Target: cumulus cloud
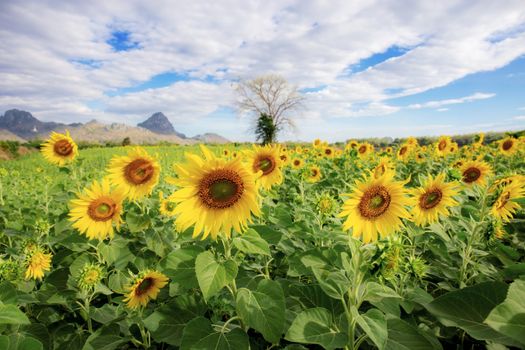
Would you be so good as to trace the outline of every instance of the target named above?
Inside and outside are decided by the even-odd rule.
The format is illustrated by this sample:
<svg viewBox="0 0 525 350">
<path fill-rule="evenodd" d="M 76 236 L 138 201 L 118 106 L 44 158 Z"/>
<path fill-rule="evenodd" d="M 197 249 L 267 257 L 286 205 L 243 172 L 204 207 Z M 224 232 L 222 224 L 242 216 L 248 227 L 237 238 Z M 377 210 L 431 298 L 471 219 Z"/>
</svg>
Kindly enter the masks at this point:
<svg viewBox="0 0 525 350">
<path fill-rule="evenodd" d="M 525 54 L 525 10 L 522 0 L 482 1 L 454 0 L 435 2 L 408 0 L 347 1 L 341 0 L 331 2 L 286 0 L 278 2 L 228 0 L 217 2 L 198 0 L 188 2 L 123 0 L 74 2 L 25 0 L 4 0 L 0 4 L 0 110 L 18 107 L 28 110 L 44 120 L 86 121 L 92 118 L 134 122 L 142 120 L 151 113 L 161 110 L 174 120 L 188 122 L 204 132 L 218 110 L 233 106 L 231 82 L 269 72 L 282 75 L 300 88 L 323 86 L 320 90 L 306 94 L 307 100 L 301 115 L 305 131 L 323 120 L 391 115 L 402 110 L 389 100 L 416 94 L 447 85 L 470 74 L 498 69 Z M 155 76 L 167 72 L 185 73 L 191 81 L 175 81 L 171 86 L 125 93 L 122 89 L 146 82 Z M 461 98 L 413 104 L 408 109 L 436 108 L 493 97 L 487 93 L 477 93 Z M 403 48 L 404 53 L 356 73 L 351 70 L 370 56 L 386 52 L 393 47 Z M 116 31 L 129 33 L 129 40 L 134 43 L 129 50 L 117 51 L 108 42 Z M 233 116 L 221 125 L 235 126 L 238 122 Z"/>
</svg>

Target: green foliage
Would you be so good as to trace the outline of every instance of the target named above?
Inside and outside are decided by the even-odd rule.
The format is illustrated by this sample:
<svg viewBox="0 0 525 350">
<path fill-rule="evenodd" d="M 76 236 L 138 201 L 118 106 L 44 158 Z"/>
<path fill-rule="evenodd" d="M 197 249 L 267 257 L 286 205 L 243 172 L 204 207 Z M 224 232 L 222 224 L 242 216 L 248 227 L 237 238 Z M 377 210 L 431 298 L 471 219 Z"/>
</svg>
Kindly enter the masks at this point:
<svg viewBox="0 0 525 350">
<path fill-rule="evenodd" d="M 261 113 L 258 118 L 256 124 L 255 132 L 256 140 L 261 142 L 263 145 L 272 143 L 276 142 L 276 140 L 278 129 L 274 122 L 273 117 L 265 113 Z"/>
</svg>

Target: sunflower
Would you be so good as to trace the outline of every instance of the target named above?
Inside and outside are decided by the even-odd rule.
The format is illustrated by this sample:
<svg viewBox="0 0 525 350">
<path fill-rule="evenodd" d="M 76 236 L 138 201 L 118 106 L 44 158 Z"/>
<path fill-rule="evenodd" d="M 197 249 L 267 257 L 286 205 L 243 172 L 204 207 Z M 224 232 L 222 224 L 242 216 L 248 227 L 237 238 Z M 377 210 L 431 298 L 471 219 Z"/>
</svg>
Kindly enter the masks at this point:
<svg viewBox="0 0 525 350">
<path fill-rule="evenodd" d="M 356 149 L 358 145 L 358 142 L 354 140 L 350 140 L 352 141 L 348 141 L 345 146 L 345 152 L 348 152 L 352 150 L 352 149 Z"/>
<path fill-rule="evenodd" d="M 285 152 L 281 152 L 280 156 L 278 157 L 280 158 L 283 165 L 287 165 L 289 160 L 288 154 Z"/>
<path fill-rule="evenodd" d="M 265 145 L 267 146 L 254 146 L 253 150 L 247 152 L 249 163 L 254 174 L 261 174 L 257 181 L 265 189 L 269 189 L 274 185 L 279 184 L 283 181 L 283 177 L 281 169 L 282 167 L 282 162 L 279 156 L 281 151 L 279 146 Z"/>
<path fill-rule="evenodd" d="M 226 157 L 228 157 L 230 155 L 230 151 L 227 149 L 223 149 L 222 151 L 222 155 Z"/>
<path fill-rule="evenodd" d="M 368 143 L 361 143 L 357 149 L 358 151 L 358 156 L 361 158 L 365 158 L 374 151 L 374 146 Z"/>
<path fill-rule="evenodd" d="M 385 152 L 389 154 L 391 154 L 393 152 L 393 148 L 389 146 L 385 148 Z"/>
<path fill-rule="evenodd" d="M 51 133 L 50 137 L 46 142 L 42 144 L 41 151 L 44 158 L 51 163 L 63 166 L 68 163 L 74 160 L 74 159 L 78 154 L 78 148 L 76 144 L 70 136 L 69 131 L 66 131 L 66 135 L 53 132 Z"/>
<path fill-rule="evenodd" d="M 390 172 L 394 172 L 394 166 L 389 158 L 385 157 L 381 157 L 378 164 L 376 166 L 372 171 L 373 177 L 377 179 L 386 174 L 384 173 Z"/>
<path fill-rule="evenodd" d="M 405 162 L 408 160 L 411 152 L 411 145 L 407 144 L 404 144 L 398 149 L 397 154 L 397 159 L 402 161 Z"/>
<path fill-rule="evenodd" d="M 449 153 L 452 154 L 458 151 L 459 149 L 458 144 L 455 142 L 451 142 L 450 146 L 449 147 Z"/>
<path fill-rule="evenodd" d="M 81 289 L 88 290 L 93 289 L 101 280 L 103 276 L 103 272 L 102 267 L 96 264 L 90 263 L 86 263 L 80 273 L 78 280 L 78 285 Z"/>
<path fill-rule="evenodd" d="M 333 158 L 335 156 L 335 152 L 333 148 L 328 146 L 323 148 L 323 156 L 327 158 Z"/>
<path fill-rule="evenodd" d="M 414 137 L 411 136 L 407 138 L 406 143 L 408 146 L 413 147 L 418 146 L 418 140 Z"/>
<path fill-rule="evenodd" d="M 491 168 L 486 162 L 474 160 L 475 161 L 467 161 L 462 164 L 460 168 L 462 175 L 462 179 L 464 184 L 471 185 L 481 185 L 485 184 L 487 176 L 491 175 Z"/>
<path fill-rule="evenodd" d="M 51 262 L 52 254 L 48 253 L 45 253 L 43 249 L 39 247 L 34 247 L 29 253 L 26 260 L 26 266 L 25 279 L 33 279 L 42 280 L 45 271 L 49 271 L 51 267 Z"/>
<path fill-rule="evenodd" d="M 412 211 L 413 222 L 419 226 L 424 226 L 435 222 L 439 219 L 439 215 L 448 216 L 449 214 L 448 207 L 459 205 L 452 197 L 458 194 L 457 188 L 458 184 L 454 182 L 446 183 L 445 180 L 445 174 L 442 173 L 435 177 L 429 176 L 424 182 L 421 187 L 413 190 L 412 205 L 413 206 Z"/>
<path fill-rule="evenodd" d="M 301 169 L 303 167 L 304 163 L 302 159 L 300 158 L 294 158 L 291 162 L 293 170 L 294 169 Z"/>
<path fill-rule="evenodd" d="M 174 165 L 179 177 L 169 181 L 181 187 L 167 198 L 176 203 L 173 213 L 178 215 L 175 221 L 176 227 L 182 232 L 194 224 L 193 237 L 197 237 L 203 232 L 203 240 L 210 234 L 214 240 L 220 234 L 230 238 L 232 228 L 239 232 L 244 231 L 251 220 L 252 213 L 256 215 L 260 214 L 256 181 L 256 176 L 247 165 L 243 164 L 239 158 L 228 161 L 214 156 L 206 147 L 201 145 L 205 159 L 193 154 L 186 154 L 187 164 L 183 165 L 178 164 Z"/>
<path fill-rule="evenodd" d="M 315 183 L 319 181 L 320 181 L 322 175 L 321 174 L 321 169 L 317 166 L 313 165 L 315 166 L 311 166 L 307 171 L 306 176 L 307 181 L 311 183 Z"/>
<path fill-rule="evenodd" d="M 408 218 L 409 214 L 405 206 L 409 204 L 409 200 L 406 196 L 406 191 L 404 187 L 405 182 L 397 181 L 393 181 L 393 173 L 388 173 L 377 179 L 372 177 L 366 178 L 362 181 L 357 180 L 353 193 L 349 194 L 350 198 L 346 200 L 342 207 L 342 211 L 338 216 L 347 218 L 343 225 L 344 230 L 354 229 L 352 235 L 357 238 L 362 236 L 364 243 L 378 240 L 378 235 L 385 237 L 397 231 L 403 227 L 402 218 Z"/>
<path fill-rule="evenodd" d="M 160 214 L 167 216 L 173 216 L 175 215 L 174 210 L 177 204 L 168 198 L 164 198 L 163 194 L 161 191 L 159 194 L 159 199 L 160 203 L 159 210 Z"/>
<path fill-rule="evenodd" d="M 125 195 L 133 201 L 150 194 L 158 182 L 160 173 L 160 167 L 156 160 L 147 153 L 144 149 L 137 147 L 128 152 L 128 156 L 118 156 L 111 159 L 108 169 L 109 174 L 107 177 L 111 183 L 127 194 Z"/>
<path fill-rule="evenodd" d="M 450 146 L 452 142 L 451 138 L 448 136 L 441 136 L 435 146 L 435 150 L 437 155 L 440 156 L 446 156 L 450 150 Z"/>
<path fill-rule="evenodd" d="M 320 139 L 315 139 L 312 144 L 314 148 L 319 148 L 317 147 L 321 146 L 322 142 Z"/>
<path fill-rule="evenodd" d="M 75 222 L 71 225 L 90 239 L 96 239 L 103 240 L 108 237 L 112 238 L 114 234 L 113 223 L 118 230 L 122 221 L 121 217 L 122 209 L 122 202 L 126 196 L 121 189 L 116 189 L 112 190 L 108 180 L 104 179 L 101 183 L 94 181 L 90 188 L 86 188 L 83 193 L 77 195 L 78 198 L 70 201 L 70 207 L 69 220 Z"/>
<path fill-rule="evenodd" d="M 511 184 L 504 187 L 501 192 L 491 209 L 491 212 L 494 217 L 504 222 L 509 222 L 517 210 L 521 209 L 520 204 L 516 202 L 517 199 L 525 197 L 525 188 L 521 182 L 515 182 Z"/>
<path fill-rule="evenodd" d="M 155 271 L 146 271 L 136 278 L 128 288 L 128 292 L 123 301 L 126 302 L 129 308 L 134 309 L 141 307 L 145 307 L 150 300 L 155 300 L 160 292 L 160 289 L 167 285 L 169 279 L 162 273 Z"/>
<path fill-rule="evenodd" d="M 475 148 L 478 148 L 482 146 L 485 138 L 485 134 L 483 133 L 479 133 L 479 134 L 474 136 L 474 140 L 473 145 Z"/>
<path fill-rule="evenodd" d="M 517 150 L 518 149 L 518 145 L 517 140 L 511 137 L 506 137 L 506 138 L 500 141 L 499 144 L 499 149 L 501 154 L 506 155 L 510 155 L 514 154 Z"/>
</svg>

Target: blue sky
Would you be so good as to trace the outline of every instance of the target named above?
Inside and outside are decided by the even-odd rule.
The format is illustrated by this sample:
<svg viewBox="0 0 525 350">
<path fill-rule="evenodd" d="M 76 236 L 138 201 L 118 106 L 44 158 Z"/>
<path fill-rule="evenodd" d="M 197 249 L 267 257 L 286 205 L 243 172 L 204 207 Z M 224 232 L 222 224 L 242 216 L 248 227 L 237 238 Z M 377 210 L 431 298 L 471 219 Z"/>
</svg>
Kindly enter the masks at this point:
<svg viewBox="0 0 525 350">
<path fill-rule="evenodd" d="M 124 1 L 78 3 L 50 5 L 36 0 L 2 1 L 0 16 L 0 112 L 13 108 L 27 109 L 40 119 L 67 122 L 97 120 L 135 125 L 157 111 L 164 112 L 177 130 L 188 135 L 216 132 L 232 140 L 251 141 L 253 116 L 236 109 L 235 83 L 240 79 L 251 79 L 269 73 L 282 75 L 306 97 L 303 107 L 292 115 L 298 128 L 282 132 L 281 140 L 309 140 L 319 137 L 333 142 L 360 137 L 383 136 L 436 135 L 525 128 L 525 9 L 522 0 L 489 1 L 447 0 L 439 3 L 385 0 L 357 3 L 334 1 L 328 5 L 321 1 L 246 2 L 239 0 L 225 0 L 225 4 L 201 0 L 189 3 Z"/>
</svg>

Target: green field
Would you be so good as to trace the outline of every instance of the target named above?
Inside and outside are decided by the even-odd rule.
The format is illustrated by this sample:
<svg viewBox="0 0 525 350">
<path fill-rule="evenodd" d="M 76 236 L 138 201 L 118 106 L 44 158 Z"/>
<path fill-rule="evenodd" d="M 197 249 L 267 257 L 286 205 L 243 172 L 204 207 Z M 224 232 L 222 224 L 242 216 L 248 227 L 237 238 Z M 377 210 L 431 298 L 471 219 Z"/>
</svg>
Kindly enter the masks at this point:
<svg viewBox="0 0 525 350">
<path fill-rule="evenodd" d="M 165 179 L 183 176 L 174 163 L 187 170 L 186 152 L 204 156 L 199 146 L 149 146 L 143 148 L 161 165 L 160 179 L 149 196 L 135 201 L 125 200 L 121 211 L 123 223 L 112 239 L 90 240 L 68 221 L 72 201 L 95 180 L 104 179 L 111 158 L 125 155 L 132 147 L 80 149 L 77 159 L 62 167 L 47 162 L 39 152 L 0 164 L 0 349 L 166 349 L 423 349 L 498 349 L 525 347 L 525 223 L 524 206 L 525 145 L 522 138 L 513 140 L 512 153 L 501 149 L 503 141 L 482 145 L 472 144 L 438 153 L 439 143 L 426 145 L 400 144 L 391 150 L 376 148 L 361 154 L 361 144 L 339 148 L 326 145 L 288 145 L 278 153 L 287 159 L 275 169 L 283 174 L 282 182 L 256 192 L 261 214 L 241 232 L 234 232 L 230 238 L 221 232 L 218 239 L 192 237 L 193 225 L 184 231 L 175 222 L 178 217 L 160 214 L 161 202 L 180 187 Z M 384 189 L 396 182 L 403 190 L 398 211 L 408 213 L 392 231 L 379 226 L 379 237 L 355 234 L 359 220 L 352 217 L 345 227 L 346 216 L 339 215 L 356 192 L 356 181 L 382 179 L 390 173 Z M 455 188 L 451 203 L 435 222 L 416 225 L 413 206 L 433 209 L 446 194 L 444 190 L 418 200 L 415 190 L 424 185 L 427 175 L 438 176 Z M 125 299 L 138 275 L 147 271 L 159 271 L 170 280 L 145 307 L 131 308 Z M 214 155 L 231 163 L 234 150 L 245 165 L 253 160 L 245 151 L 253 146 L 209 146 Z M 51 263 L 42 278 L 27 278 L 27 271 L 36 251 L 51 255 Z M 392 193 L 367 208 L 376 221 L 397 198 Z M 94 266 L 100 273 L 91 285 L 85 273 Z M 496 209 L 513 204 L 510 216 L 498 216 Z M 313 166 L 320 167 L 320 180 L 310 180 Z M 483 182 L 473 178 L 477 166 L 483 174 Z M 301 159 L 301 167 L 293 167 L 294 159 Z M 475 170 L 464 168 L 473 160 Z"/>
</svg>

